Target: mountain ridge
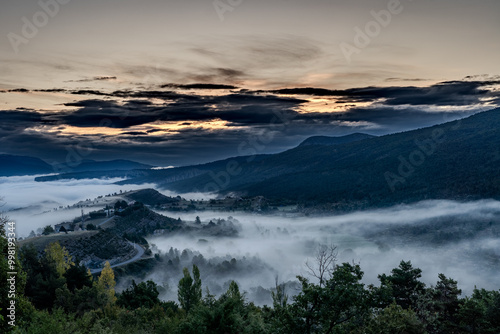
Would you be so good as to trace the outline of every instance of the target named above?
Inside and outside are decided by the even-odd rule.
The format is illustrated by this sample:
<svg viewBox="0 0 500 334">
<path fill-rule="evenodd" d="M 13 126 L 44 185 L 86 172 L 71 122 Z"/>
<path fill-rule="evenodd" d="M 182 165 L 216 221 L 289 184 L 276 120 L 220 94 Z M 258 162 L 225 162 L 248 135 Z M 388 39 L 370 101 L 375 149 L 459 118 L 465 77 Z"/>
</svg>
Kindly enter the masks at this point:
<svg viewBox="0 0 500 334">
<path fill-rule="evenodd" d="M 500 109 L 494 109 L 459 120 L 421 129 L 404 132 L 333 146 L 302 146 L 264 158 L 259 161 L 241 165 L 241 171 L 226 182 L 228 172 L 224 170 L 214 170 L 191 179 L 170 183 L 158 182 L 162 187 L 183 193 L 203 189 L 204 184 L 218 184 L 220 194 L 236 193 L 247 196 L 264 196 L 270 198 L 283 198 L 312 205 L 324 203 L 358 203 L 353 205 L 364 207 L 386 205 L 430 199 L 465 199 L 498 197 L 500 193 Z"/>
<path fill-rule="evenodd" d="M 341 136 L 313 136 L 306 139 L 298 146 L 317 145 L 327 146 L 343 144 L 357 141 L 377 137 L 372 135 L 361 133 L 354 133 L 349 135 Z"/>
<path fill-rule="evenodd" d="M 375 207 L 433 199 L 461 199 L 500 198 L 500 108 L 476 114 L 463 119 L 414 130 L 330 145 L 303 145 L 275 154 L 229 158 L 205 164 L 161 170 L 144 170 L 136 176 L 118 184 L 128 184 L 156 183 L 158 187 L 180 193 L 213 192 L 222 196 L 233 195 L 253 197 L 261 196 L 278 201 L 298 203 L 308 206 L 350 207 L 354 208 Z"/>
<path fill-rule="evenodd" d="M 21 176 L 43 174 L 48 174 L 57 172 L 57 166 L 55 167 L 51 165 L 39 158 L 27 156 L 6 154 L 0 154 L 0 176 Z M 107 161 L 83 160 L 77 165 L 71 168 L 71 173 L 86 172 L 93 172 L 114 171 L 118 170 L 127 171 L 138 169 L 148 169 L 154 167 L 150 165 L 140 163 L 129 160 L 121 159 L 116 159 Z"/>
</svg>

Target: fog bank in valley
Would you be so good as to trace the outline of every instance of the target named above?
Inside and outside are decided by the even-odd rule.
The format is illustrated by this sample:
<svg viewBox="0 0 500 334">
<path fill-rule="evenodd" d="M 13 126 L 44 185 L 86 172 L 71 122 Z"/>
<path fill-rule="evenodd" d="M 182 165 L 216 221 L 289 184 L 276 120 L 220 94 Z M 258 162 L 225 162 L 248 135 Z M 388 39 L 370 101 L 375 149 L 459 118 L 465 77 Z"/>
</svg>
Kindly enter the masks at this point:
<svg viewBox="0 0 500 334">
<path fill-rule="evenodd" d="M 0 177 L 0 197 L 3 205 L 0 209 L 11 220 L 16 222 L 17 233 L 18 237 L 26 237 L 32 229 L 34 231 L 47 225 L 52 225 L 71 220 L 81 215 L 81 208 L 65 209 L 68 205 L 72 205 L 86 199 L 92 199 L 117 192 L 152 187 L 154 185 L 117 185 L 112 183 L 124 180 L 120 178 L 106 179 L 62 180 L 50 182 L 34 182 L 35 176 L 15 176 L 13 177 Z M 84 208 L 85 213 L 98 208 Z"/>
<path fill-rule="evenodd" d="M 199 265 L 204 285 L 217 294 L 223 292 L 231 280 L 236 280 L 247 293 L 248 298 L 260 304 L 270 304 L 270 289 L 275 286 L 276 277 L 282 282 L 297 282 L 296 275 L 308 276 L 306 261 L 314 265 L 315 251 L 320 244 L 337 246 L 338 262 L 358 262 L 365 273 L 364 280 L 366 284 L 378 284 L 377 275 L 390 272 L 402 260 L 410 260 L 414 266 L 423 269 L 422 279 L 427 285 L 435 284 L 440 273 L 457 280 L 465 295 L 470 294 L 474 287 L 498 290 L 500 286 L 500 202 L 491 199 L 473 202 L 429 201 L 389 208 L 318 217 L 307 217 L 300 215 L 292 217 L 263 215 L 238 212 L 212 212 L 204 211 L 188 213 L 156 211 L 167 216 L 183 219 L 192 225 L 198 215 L 205 226 L 211 221 L 216 224 L 222 219 L 232 222 L 239 230 L 238 235 L 231 237 L 216 235 L 194 235 L 190 233 L 165 234 L 148 238 L 155 252 L 160 254 L 165 261 L 152 272 L 140 277 L 126 277 L 121 280 L 118 290 L 127 286 L 131 279 L 141 280 L 152 279 L 161 286 L 163 299 L 177 300 L 176 291 L 183 267 L 191 267 L 194 262 Z M 66 208 L 86 199 L 96 202 L 84 209 L 85 213 L 102 208 L 105 204 L 97 197 L 136 189 L 155 188 L 151 185 L 114 185 L 120 179 L 98 180 L 62 180 L 44 183 L 34 182 L 34 176 L 0 177 L 0 192 L 4 205 L 0 210 L 17 223 L 18 236 L 27 236 L 32 230 L 70 220 L 81 214 L 81 208 Z M 201 200 L 203 194 L 188 194 L 181 197 Z M 290 294 L 297 292 L 291 283 L 288 288 Z M 168 197 L 178 194 L 162 191 Z"/>
<path fill-rule="evenodd" d="M 337 246 L 338 262 L 354 262 L 360 264 L 365 273 L 364 283 L 379 285 L 377 274 L 388 273 L 403 260 L 410 260 L 414 266 L 423 269 L 422 280 L 429 285 L 436 284 L 439 272 L 456 280 L 465 294 L 470 294 L 475 286 L 488 289 L 500 289 L 500 202 L 488 200 L 463 203 L 448 201 L 427 201 L 411 205 L 402 205 L 387 209 L 372 210 L 325 217 L 301 217 L 291 218 L 238 213 L 202 212 L 195 213 L 159 212 L 165 215 L 193 222 L 198 215 L 204 224 L 231 216 L 238 221 L 241 228 L 238 237 L 229 237 L 177 235 L 152 237 L 148 240 L 156 246 L 157 252 L 164 254 L 176 249 L 181 253 L 185 250 L 183 265 L 189 266 L 193 255 L 202 254 L 205 260 L 215 264 L 235 259 L 236 274 L 219 277 L 213 282 L 213 275 L 205 278 L 204 283 L 208 286 L 227 285 L 227 281 L 235 279 L 251 296 L 258 286 L 268 289 L 274 287 L 277 275 L 281 282 L 296 281 L 296 275 L 308 276 L 306 261 L 313 265 L 315 252 L 319 244 Z M 162 285 L 166 279 L 172 291 L 166 297 L 175 299 L 176 280 L 180 279 L 180 273 L 155 273 L 148 276 Z M 241 267 L 256 260 L 260 265 L 248 271 Z"/>
</svg>

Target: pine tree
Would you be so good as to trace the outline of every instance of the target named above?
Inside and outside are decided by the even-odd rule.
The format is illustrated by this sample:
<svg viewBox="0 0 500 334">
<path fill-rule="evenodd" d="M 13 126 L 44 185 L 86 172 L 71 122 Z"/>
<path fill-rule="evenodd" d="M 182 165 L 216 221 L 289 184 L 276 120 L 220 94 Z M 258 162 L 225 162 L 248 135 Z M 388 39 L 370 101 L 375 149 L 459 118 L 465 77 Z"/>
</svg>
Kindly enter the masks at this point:
<svg viewBox="0 0 500 334">
<path fill-rule="evenodd" d="M 416 306 L 414 305 L 418 297 L 425 289 L 425 284 L 420 281 L 422 270 L 418 268 L 414 268 L 411 263 L 411 261 L 401 261 L 399 267 L 392 270 L 390 275 L 383 274 L 378 276 L 383 286 L 391 287 L 393 297 L 397 304 L 406 309 Z"/>
</svg>

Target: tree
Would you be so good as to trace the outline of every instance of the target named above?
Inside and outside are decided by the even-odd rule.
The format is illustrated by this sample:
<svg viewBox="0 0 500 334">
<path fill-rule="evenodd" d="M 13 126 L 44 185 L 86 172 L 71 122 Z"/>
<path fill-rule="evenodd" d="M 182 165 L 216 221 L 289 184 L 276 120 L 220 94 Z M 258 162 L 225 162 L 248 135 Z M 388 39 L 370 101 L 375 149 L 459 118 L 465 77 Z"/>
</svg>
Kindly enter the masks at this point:
<svg viewBox="0 0 500 334">
<path fill-rule="evenodd" d="M 335 264 L 338 254 L 336 246 L 332 245 L 329 246 L 320 244 L 316 250 L 315 265 L 313 265 L 306 261 L 306 266 L 308 269 L 308 273 L 319 280 L 319 285 L 323 287 L 324 280 L 331 276 L 335 269 Z"/>
<path fill-rule="evenodd" d="M 150 280 L 136 284 L 134 280 L 132 282 L 132 286 L 128 288 L 124 291 L 118 296 L 117 304 L 121 306 L 131 310 L 136 309 L 142 307 L 151 308 L 155 305 L 159 305 L 161 302 L 158 297 L 159 294 L 156 283 Z"/>
<path fill-rule="evenodd" d="M 61 247 L 58 241 L 50 244 L 46 247 L 45 252 L 45 256 L 49 259 L 55 263 L 57 273 L 58 273 L 61 278 L 67 270 L 75 263 L 72 261 L 72 257 L 66 249 L 65 247 Z"/>
<path fill-rule="evenodd" d="M 228 333 L 245 333 L 260 334 L 271 333 L 269 326 L 266 324 L 261 314 L 260 309 L 250 304 L 245 303 L 244 295 L 240 292 L 237 283 L 233 281 L 230 282 L 228 290 L 217 299 L 207 291 L 206 297 L 195 307 L 188 313 L 186 319 L 180 325 L 177 332 L 184 334 L 205 334 Z"/>
<path fill-rule="evenodd" d="M 109 297 L 106 291 L 100 290 L 96 285 L 89 287 L 85 286 L 81 289 L 76 289 L 73 293 L 65 286 L 57 289 L 56 294 L 55 306 L 58 308 L 63 308 L 67 313 L 76 314 L 79 316 L 83 316 L 87 312 L 101 309 L 101 310 L 109 304 Z"/>
<path fill-rule="evenodd" d="M 462 291 L 457 286 L 458 282 L 450 278 L 448 278 L 443 274 L 438 274 L 439 280 L 437 283 L 435 288 L 431 290 L 432 292 L 432 298 L 434 309 L 434 313 L 438 315 L 437 320 L 439 333 L 455 333 L 458 329 L 458 313 L 461 302 L 460 303 L 459 297 Z"/>
<path fill-rule="evenodd" d="M 106 261 L 105 266 L 101 272 L 97 282 L 97 287 L 100 292 L 105 292 L 108 297 L 108 302 L 113 305 L 116 301 L 115 293 L 115 289 L 116 283 L 114 273 L 110 265 L 109 261 Z"/>
<path fill-rule="evenodd" d="M 118 200 L 115 204 L 114 206 L 114 210 L 117 211 L 121 209 L 124 209 L 128 207 L 128 205 L 126 201 L 122 200 L 123 201 Z"/>
<path fill-rule="evenodd" d="M 400 306 L 394 303 L 385 308 L 373 318 L 372 318 L 367 327 L 365 333 L 370 334 L 399 334 L 403 333 L 410 334 L 424 334 L 425 330 L 423 325 L 412 310 L 405 310 Z"/>
<path fill-rule="evenodd" d="M 184 276 L 180 280 L 178 286 L 178 299 L 181 306 L 187 313 L 195 306 L 200 303 L 202 296 L 202 291 L 200 275 L 199 268 L 195 265 L 193 265 L 193 279 L 191 276 L 188 269 L 184 267 L 183 272 Z"/>
<path fill-rule="evenodd" d="M 201 225 L 201 221 L 199 216 L 196 216 L 195 220 L 195 224 Z"/>
<path fill-rule="evenodd" d="M 97 228 L 94 224 L 90 223 L 86 225 L 86 229 L 89 231 L 94 230 L 98 229 Z"/>
<path fill-rule="evenodd" d="M 290 305 L 288 303 L 288 295 L 286 294 L 285 283 L 279 284 L 278 277 L 275 277 L 275 289 L 271 293 L 272 298 L 273 302 L 273 308 L 264 307 L 265 315 L 266 319 L 269 324 L 270 328 L 270 332 L 279 334 L 284 333 L 282 334 L 293 332 L 288 329 L 289 325 L 294 323 Z"/>
<path fill-rule="evenodd" d="M 500 291 L 489 291 L 482 289 L 474 289 L 472 296 L 466 297 L 463 303 L 460 307 L 459 312 L 460 324 L 463 332 L 475 334 L 486 333 L 500 333 Z"/>
<path fill-rule="evenodd" d="M 399 267 L 392 270 L 390 275 L 383 274 L 378 276 L 379 279 L 382 285 L 392 289 L 392 296 L 397 304 L 406 309 L 413 306 L 414 307 L 419 294 L 423 293 L 425 286 L 425 284 L 419 281 L 422 271 L 418 268 L 413 268 L 411 261 L 401 261 Z"/>
<path fill-rule="evenodd" d="M 47 235 L 55 233 L 55 231 L 52 226 L 48 225 L 46 226 L 45 226 L 42 233 L 43 235 Z"/>
<path fill-rule="evenodd" d="M 56 290 L 63 287 L 65 283 L 65 278 L 60 275 L 57 270 L 56 263 L 53 259 L 47 256 L 38 257 L 38 253 L 32 244 L 27 246 L 23 246 L 19 252 L 22 266 L 27 274 L 27 282 L 25 292 L 26 297 L 31 301 L 36 308 L 41 309 L 52 309 L 56 295 Z"/>
<path fill-rule="evenodd" d="M 75 265 L 71 265 L 69 269 L 64 273 L 64 277 L 66 278 L 66 282 L 68 289 L 72 292 L 78 289 L 79 290 L 85 287 L 92 287 L 92 280 L 88 270 L 84 265 L 77 264 Z"/>
<path fill-rule="evenodd" d="M 368 307 L 368 294 L 361 282 L 363 273 L 358 265 L 353 265 L 348 263 L 344 263 L 336 267 L 329 278 L 325 280 L 323 285 L 311 283 L 304 277 L 297 276 L 302 285 L 302 291 L 298 295 L 294 297 L 294 302 L 291 306 L 292 318 L 292 323 L 287 324 L 289 333 L 332 333 L 340 328 L 344 328 L 347 332 L 350 327 L 355 328 L 360 321 L 367 315 Z"/>
</svg>

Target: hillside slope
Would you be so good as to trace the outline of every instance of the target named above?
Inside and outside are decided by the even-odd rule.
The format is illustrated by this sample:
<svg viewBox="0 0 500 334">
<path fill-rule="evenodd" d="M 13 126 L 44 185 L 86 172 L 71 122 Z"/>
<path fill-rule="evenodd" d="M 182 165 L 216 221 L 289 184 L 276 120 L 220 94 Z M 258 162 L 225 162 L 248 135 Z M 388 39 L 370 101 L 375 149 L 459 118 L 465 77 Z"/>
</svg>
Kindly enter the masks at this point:
<svg viewBox="0 0 500 334">
<path fill-rule="evenodd" d="M 316 145 L 320 145 L 327 146 L 344 144 L 358 141 L 371 138 L 375 138 L 375 136 L 370 135 L 362 133 L 354 133 L 349 135 L 337 137 L 321 136 L 314 136 L 307 139 L 302 142 L 299 146 Z"/>
<path fill-rule="evenodd" d="M 216 192 L 222 195 L 233 194 L 253 197 L 257 196 L 309 205 L 322 205 L 326 203 L 335 207 L 350 207 L 354 208 L 383 206 L 429 199 L 461 199 L 500 198 L 500 108 L 476 114 L 464 119 L 426 128 L 378 137 L 360 138 L 358 134 L 351 136 L 325 139 L 310 139 L 311 145 L 302 145 L 279 154 L 237 157 L 205 164 L 160 170 L 138 170 L 127 173 L 129 179 L 119 183 L 155 183 L 161 188 L 183 193 L 198 192 Z M 103 172 L 100 176 L 106 176 L 111 172 Z M 362 139 L 353 141 L 348 139 Z"/>
<path fill-rule="evenodd" d="M 175 191 L 184 192 L 214 188 L 222 193 L 236 192 L 244 195 L 286 199 L 310 204 L 351 202 L 361 206 L 376 206 L 430 199 L 457 199 L 498 198 L 500 193 L 500 109 L 495 109 L 460 120 L 422 129 L 333 146 L 306 145 L 247 163 L 238 164 L 238 173 L 228 176 L 227 167 L 176 182 L 155 181 L 164 187 Z"/>
</svg>

